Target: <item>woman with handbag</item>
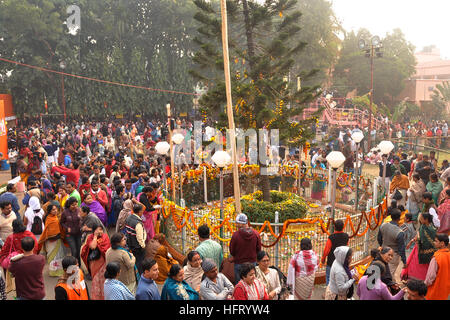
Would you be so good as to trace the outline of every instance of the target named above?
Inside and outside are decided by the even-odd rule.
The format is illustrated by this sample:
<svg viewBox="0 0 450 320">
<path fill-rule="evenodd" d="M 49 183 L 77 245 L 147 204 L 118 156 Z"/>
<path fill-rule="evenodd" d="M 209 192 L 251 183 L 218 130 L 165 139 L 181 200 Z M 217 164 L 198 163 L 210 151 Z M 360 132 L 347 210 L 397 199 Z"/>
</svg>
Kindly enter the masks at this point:
<svg viewBox="0 0 450 320">
<path fill-rule="evenodd" d="M 91 300 L 104 300 L 104 283 L 105 279 L 104 275 L 106 268 L 106 252 L 111 246 L 109 238 L 102 226 L 95 225 L 93 227 L 94 233 L 89 235 L 85 243 L 81 249 L 81 259 L 87 268 L 92 279 L 92 289 Z"/>
<path fill-rule="evenodd" d="M 7 269 L 8 269 L 10 264 L 10 259 L 14 256 L 23 253 L 23 250 L 21 244 L 21 240 L 26 237 L 32 237 L 35 241 L 35 246 L 34 253 L 38 253 L 38 243 L 33 233 L 29 231 L 27 231 L 25 226 L 21 220 L 17 219 L 12 222 L 13 232 L 10 236 L 8 236 L 0 252 L 0 266 L 4 269 L 6 276 L 6 291 L 7 295 L 10 291 L 15 291 L 15 284 L 10 273 Z"/>
<path fill-rule="evenodd" d="M 38 244 L 38 252 L 43 251 L 46 256 L 49 267 L 49 276 L 54 277 L 59 277 L 63 276 L 64 272 L 62 265 L 62 260 L 65 256 L 64 249 L 64 245 L 62 239 L 62 228 L 59 222 L 58 216 L 59 210 L 57 206 L 53 204 L 47 205 L 47 212 L 44 229 L 42 234 L 39 239 Z"/>
</svg>

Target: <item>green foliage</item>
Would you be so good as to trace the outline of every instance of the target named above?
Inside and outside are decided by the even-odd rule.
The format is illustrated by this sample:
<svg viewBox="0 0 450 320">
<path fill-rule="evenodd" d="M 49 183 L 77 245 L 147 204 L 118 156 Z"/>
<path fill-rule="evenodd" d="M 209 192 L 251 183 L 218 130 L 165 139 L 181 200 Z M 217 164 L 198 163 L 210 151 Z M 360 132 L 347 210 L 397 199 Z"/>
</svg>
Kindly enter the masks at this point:
<svg viewBox="0 0 450 320">
<path fill-rule="evenodd" d="M 281 192 L 272 190 L 270 193 L 272 202 L 262 201 L 263 192 L 259 191 L 241 198 L 242 212 L 246 214 L 251 222 L 262 223 L 265 221 L 275 222 L 275 212 L 279 211 L 279 222 L 282 223 L 287 220 L 292 219 L 304 218 L 308 212 L 309 208 L 307 203 L 299 196 L 295 194 L 287 192 Z"/>
<path fill-rule="evenodd" d="M 0 55 L 5 58 L 55 70 L 60 71 L 60 61 L 65 61 L 67 66 L 65 72 L 88 77 L 139 86 L 188 92 L 194 92 L 195 82 L 187 74 L 192 65 L 191 57 L 193 48 L 192 35 L 195 31 L 192 18 L 194 14 L 192 1 L 162 0 L 157 1 L 139 0 L 104 0 L 100 1 L 80 0 L 75 3 L 81 10 L 81 31 L 76 35 L 69 34 L 65 22 L 68 16 L 66 9 L 75 2 L 68 0 L 0 0 L 0 40 Z M 164 105 L 169 101 L 173 102 L 177 112 L 188 111 L 193 104 L 191 95 L 181 95 L 117 86 L 64 76 L 65 94 L 68 114 L 84 114 L 99 115 L 103 113 L 126 113 L 130 115 L 165 111 Z M 0 62 L 0 75 L 5 75 L 8 71 L 12 71 L 11 77 L 5 77 L 5 86 L 13 95 L 15 111 L 19 116 L 26 114 L 37 114 L 44 111 L 44 94 L 47 98 L 50 113 L 62 113 L 62 81 L 61 76 Z M 109 107 L 105 110 L 104 105 L 105 101 Z"/>
<path fill-rule="evenodd" d="M 374 57 L 374 102 L 380 105 L 383 103 L 389 107 L 391 114 L 396 104 L 395 98 L 401 93 L 405 86 L 404 81 L 412 75 L 415 71 L 416 61 L 414 55 L 414 46 L 406 40 L 400 29 L 395 29 L 382 40 L 383 46 L 383 57 L 380 58 Z M 358 33 L 352 32 L 347 34 L 343 42 L 343 46 L 339 60 L 336 66 L 333 76 L 333 85 L 340 93 L 344 95 L 356 89 L 358 95 L 362 96 L 370 92 L 370 58 L 365 57 L 365 52 L 360 50 L 358 46 L 359 39 L 365 39 L 367 43 L 373 37 L 366 29 L 360 29 Z"/>
<path fill-rule="evenodd" d="M 233 0 L 227 2 L 229 25 L 229 49 L 232 86 L 232 99 L 235 106 L 234 114 L 236 126 L 242 128 L 267 128 L 280 130 L 280 142 L 297 146 L 314 137 L 311 128 L 321 110 L 310 119 L 298 121 L 291 124 L 291 119 L 302 114 L 304 109 L 318 94 L 318 86 L 305 86 L 297 92 L 297 76 L 301 76 L 303 83 L 311 77 L 312 73 L 299 69 L 297 57 L 302 53 L 306 43 L 299 39 L 300 33 L 299 21 L 301 14 L 297 9 L 297 0 L 284 0 L 268 1 L 263 4 L 255 1 L 241 1 Z M 198 47 L 194 56 L 195 68 L 190 72 L 198 81 L 207 86 L 208 90 L 199 101 L 202 108 L 215 120 L 222 120 L 217 124 L 221 128 L 227 127 L 225 113 L 226 97 L 224 80 L 220 20 L 220 9 L 216 1 L 195 0 L 198 11 L 194 17 L 198 23 L 198 36 L 194 39 Z M 294 80 L 290 82 L 284 81 L 287 76 Z"/>
<path fill-rule="evenodd" d="M 409 119 L 410 120 L 416 120 L 420 119 L 423 115 L 422 111 L 418 105 L 411 103 L 406 102 L 402 102 L 397 106 L 395 107 L 395 111 L 392 117 L 392 121 L 405 120 Z"/>
<path fill-rule="evenodd" d="M 441 86 L 441 84 L 436 85 L 436 89 L 433 91 L 431 103 L 424 106 L 424 112 L 427 116 L 427 118 L 435 120 L 442 120 L 446 115 L 448 118 L 448 112 L 450 104 L 450 82 L 444 82 Z"/>
</svg>

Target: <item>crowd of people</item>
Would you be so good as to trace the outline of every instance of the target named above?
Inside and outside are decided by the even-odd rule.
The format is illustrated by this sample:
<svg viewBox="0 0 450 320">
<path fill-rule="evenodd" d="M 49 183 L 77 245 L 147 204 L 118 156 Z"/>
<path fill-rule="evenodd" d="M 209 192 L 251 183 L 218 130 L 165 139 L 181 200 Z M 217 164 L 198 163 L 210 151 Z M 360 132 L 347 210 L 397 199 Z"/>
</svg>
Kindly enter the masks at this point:
<svg viewBox="0 0 450 320">
<path fill-rule="evenodd" d="M 155 149 L 156 143 L 167 139 L 168 129 L 164 122 L 156 120 L 152 122 L 72 123 L 68 125 L 55 124 L 42 127 L 36 125 L 9 131 L 9 151 L 12 178 L 18 176 L 25 187 L 23 200 L 16 197 L 18 184 L 10 183 L 0 198 L 0 261 L 1 265 L 0 288 L 2 300 L 11 292 L 17 299 L 30 300 L 46 299 L 44 268 L 48 267 L 48 275 L 59 279 L 54 291 L 56 300 L 244 300 L 311 299 L 316 275 L 319 265 L 326 265 L 326 290 L 324 299 L 348 299 L 357 294 L 360 299 L 403 299 L 406 291 L 409 299 L 446 299 L 449 293 L 449 259 L 448 242 L 450 203 L 450 168 L 438 168 L 435 159 L 419 153 L 415 159 L 411 159 L 398 149 L 388 156 L 387 185 L 392 195 L 388 220 L 381 226 L 378 238 L 380 248 L 373 251 L 372 260 L 363 271 L 351 268 L 352 254 L 343 221 L 337 220 L 322 254 L 315 253 L 310 238 L 302 238 L 300 248 L 291 259 L 286 276 L 275 266 L 271 266 L 269 253 L 263 251 L 260 234 L 251 227 L 246 214 L 239 214 L 235 221 L 237 228 L 229 243 L 230 257 L 224 258 L 222 245 L 210 238 L 210 228 L 205 224 L 198 228 L 199 245 L 185 256 L 175 251 L 165 239 L 161 215 L 163 173 L 171 175 L 170 158 L 163 162 Z M 311 165 L 324 164 L 327 153 L 333 150 L 343 150 L 350 160 L 356 150 L 348 131 L 341 134 L 325 148 L 312 154 Z M 374 290 L 369 289 L 371 265 L 377 266 L 381 272 L 381 281 Z M 178 119 L 176 126 L 192 130 L 192 124 Z M 343 164 L 345 170 L 354 170 L 353 159 Z M 300 157 L 298 153 L 286 153 L 287 161 Z M 360 160 L 365 161 L 362 148 Z M 403 268 L 397 271 L 401 261 Z"/>
</svg>

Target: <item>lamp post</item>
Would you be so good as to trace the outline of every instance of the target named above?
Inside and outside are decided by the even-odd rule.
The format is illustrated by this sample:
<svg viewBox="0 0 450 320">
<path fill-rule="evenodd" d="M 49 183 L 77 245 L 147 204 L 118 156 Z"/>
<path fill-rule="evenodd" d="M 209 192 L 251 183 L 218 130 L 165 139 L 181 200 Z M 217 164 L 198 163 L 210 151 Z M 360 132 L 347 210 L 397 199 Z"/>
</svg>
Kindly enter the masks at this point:
<svg viewBox="0 0 450 320">
<path fill-rule="evenodd" d="M 390 141 L 381 141 L 378 147 L 383 155 L 383 175 L 382 179 L 384 195 L 386 196 L 389 190 L 386 186 L 386 172 L 387 158 L 390 152 L 394 149 L 394 144 Z"/>
<path fill-rule="evenodd" d="M 331 211 L 333 223 L 331 231 L 333 234 L 334 230 L 335 208 L 336 192 L 336 185 L 337 169 L 344 163 L 346 159 L 345 157 L 341 152 L 337 151 L 331 151 L 326 158 L 327 161 L 333 170 L 332 173 L 332 193 L 331 198 L 332 212 Z"/>
<path fill-rule="evenodd" d="M 380 40 L 379 36 L 373 36 L 370 41 L 370 44 L 366 44 L 366 42 L 363 38 L 359 40 L 359 48 L 365 51 L 365 56 L 370 59 L 371 72 L 370 91 L 370 96 L 369 119 L 369 136 L 371 135 L 372 127 L 372 113 L 373 95 L 374 89 L 373 91 L 374 61 L 375 56 L 379 58 L 383 57 L 383 53 L 381 52 L 382 46 L 381 40 Z M 369 137 L 368 145 L 368 149 L 371 149 L 371 140 Z"/>
<path fill-rule="evenodd" d="M 65 75 L 61 74 L 62 84 L 62 98 L 63 108 L 64 118 L 64 122 L 66 122 L 66 103 L 65 98 L 64 81 L 64 76 Z M 66 63 L 63 61 L 61 61 L 60 63 L 60 67 L 63 71 L 66 67 Z"/>
<path fill-rule="evenodd" d="M 155 147 L 156 152 L 162 157 L 163 173 L 163 181 L 164 189 L 163 187 L 164 192 L 164 196 L 167 191 L 166 188 L 166 169 L 165 171 L 166 163 L 166 157 L 168 150 L 169 152 L 170 147 L 169 143 L 168 143 L 165 141 L 162 142 L 158 142 Z"/>
<path fill-rule="evenodd" d="M 183 198 L 182 181 L 181 158 L 179 157 L 178 156 L 176 161 L 178 165 L 179 178 L 180 184 L 180 206 Z M 172 136 L 172 140 L 177 146 L 181 145 L 184 140 L 184 136 L 182 134 L 178 133 L 177 133 Z M 175 154 L 174 152 L 174 156 L 175 158 Z"/>
<path fill-rule="evenodd" d="M 364 136 L 362 132 L 358 130 L 353 133 L 351 137 L 352 139 L 356 144 L 355 170 L 356 184 L 355 208 L 355 211 L 358 211 L 358 205 L 359 199 L 358 195 L 359 183 L 359 164 L 358 166 L 359 161 L 358 156 L 359 158 L 359 150 L 360 142 L 363 140 Z"/>
<path fill-rule="evenodd" d="M 220 170 L 220 218 L 222 222 L 224 218 L 223 215 L 223 168 L 227 166 L 231 163 L 231 157 L 227 152 L 223 151 L 216 151 L 212 157 L 213 161 Z M 223 232 L 223 225 L 220 230 L 220 236 L 223 240 L 224 235 Z M 222 245 L 223 247 L 223 243 L 222 241 Z"/>
</svg>

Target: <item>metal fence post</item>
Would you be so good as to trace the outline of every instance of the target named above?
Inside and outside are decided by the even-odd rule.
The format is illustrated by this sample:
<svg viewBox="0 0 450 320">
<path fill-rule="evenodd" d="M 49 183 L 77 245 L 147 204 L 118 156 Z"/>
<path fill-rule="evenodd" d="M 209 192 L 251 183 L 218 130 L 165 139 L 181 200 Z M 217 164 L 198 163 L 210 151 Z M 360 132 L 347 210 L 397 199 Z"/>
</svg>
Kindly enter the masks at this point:
<svg viewBox="0 0 450 320">
<path fill-rule="evenodd" d="M 374 207 L 378 205 L 378 178 L 375 178 L 374 180 L 373 199 L 373 205 Z"/>
<path fill-rule="evenodd" d="M 182 253 L 185 254 L 186 242 L 186 226 L 184 225 L 185 223 L 185 218 L 184 216 L 182 222 L 184 226 L 183 225 L 182 232 Z M 180 199 L 180 206 L 183 208 L 185 208 L 185 203 L 184 199 Z"/>
<path fill-rule="evenodd" d="M 275 265 L 278 266 L 279 264 L 279 242 L 277 242 L 275 246 Z M 278 236 L 279 232 L 279 228 L 277 224 L 279 223 L 279 213 L 277 210 L 275 213 L 275 224 L 276 224 L 275 228 L 275 232 Z"/>
</svg>

